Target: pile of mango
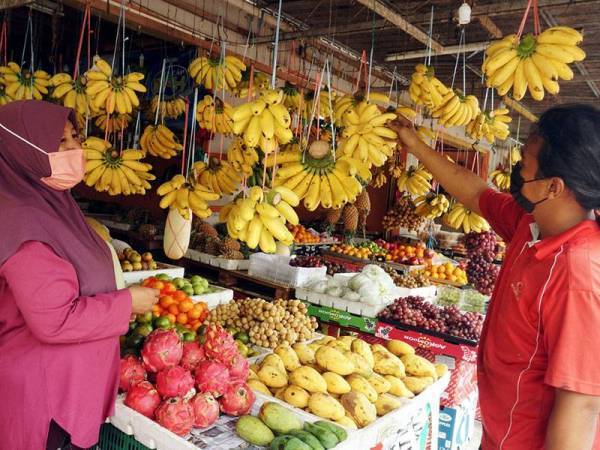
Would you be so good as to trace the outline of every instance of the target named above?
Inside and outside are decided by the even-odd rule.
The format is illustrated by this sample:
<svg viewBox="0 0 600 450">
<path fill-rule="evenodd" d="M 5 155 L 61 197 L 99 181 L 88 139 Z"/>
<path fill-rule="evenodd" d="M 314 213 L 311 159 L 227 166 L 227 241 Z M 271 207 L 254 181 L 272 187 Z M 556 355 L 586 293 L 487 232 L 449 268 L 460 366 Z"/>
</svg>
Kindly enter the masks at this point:
<svg viewBox="0 0 600 450">
<path fill-rule="evenodd" d="M 292 346 L 280 345 L 258 363 L 251 366 L 248 382 L 251 388 L 266 395 L 273 396 L 291 405 L 350 429 L 362 428 L 384 415 L 400 407 L 403 401 L 421 393 L 447 372 L 448 368 L 442 364 L 435 365 L 424 358 L 416 355 L 413 347 L 401 341 L 395 340 L 387 341 L 387 346 L 376 344 L 371 345 L 361 339 L 350 336 L 343 336 L 337 339 L 328 336 L 311 343 L 297 343 Z"/>
</svg>

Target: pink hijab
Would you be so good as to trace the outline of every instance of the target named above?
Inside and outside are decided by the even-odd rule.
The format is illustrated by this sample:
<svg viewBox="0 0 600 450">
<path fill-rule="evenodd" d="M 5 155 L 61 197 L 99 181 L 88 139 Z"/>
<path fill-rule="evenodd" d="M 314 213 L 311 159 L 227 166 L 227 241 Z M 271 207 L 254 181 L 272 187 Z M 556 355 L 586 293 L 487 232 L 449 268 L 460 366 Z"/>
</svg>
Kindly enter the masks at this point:
<svg viewBox="0 0 600 450">
<path fill-rule="evenodd" d="M 106 243 L 88 226 L 82 213 L 69 191 L 57 191 L 45 185 L 40 179 L 51 175 L 48 157 L 0 127 L 0 250 L 0 266 L 16 252 L 25 241 L 38 241 L 49 245 L 58 256 L 68 261 L 74 266 L 79 282 L 81 295 L 90 295 L 116 290 L 112 258 Z M 0 107 L 0 123 L 22 137 L 49 153 L 58 151 L 66 120 L 70 120 L 76 127 L 76 121 L 72 110 L 48 102 L 31 100 L 13 102 Z"/>
</svg>

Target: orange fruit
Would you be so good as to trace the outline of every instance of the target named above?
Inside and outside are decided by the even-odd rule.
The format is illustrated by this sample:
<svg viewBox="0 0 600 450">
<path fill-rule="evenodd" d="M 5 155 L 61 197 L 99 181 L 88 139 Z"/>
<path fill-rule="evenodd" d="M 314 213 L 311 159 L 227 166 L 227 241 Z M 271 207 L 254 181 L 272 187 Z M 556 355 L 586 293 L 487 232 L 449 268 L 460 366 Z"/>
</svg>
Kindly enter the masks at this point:
<svg viewBox="0 0 600 450">
<path fill-rule="evenodd" d="M 197 330 L 202 326 L 202 322 L 200 321 L 195 321 L 191 326 L 192 330 L 196 331 Z"/>
<path fill-rule="evenodd" d="M 186 299 L 187 298 L 187 294 L 185 292 L 177 290 L 172 296 L 178 302 L 180 302 Z"/>
<path fill-rule="evenodd" d="M 194 304 L 191 300 L 186 298 L 185 300 L 181 301 L 181 303 L 179 305 L 179 311 L 185 313 L 186 313 L 194 308 Z"/>
<path fill-rule="evenodd" d="M 180 311 L 178 305 L 174 304 L 173 304 L 168 307 L 168 312 L 171 314 L 176 315 L 180 313 Z"/>
<path fill-rule="evenodd" d="M 176 321 L 176 316 L 173 314 L 167 314 L 166 317 L 168 318 L 170 322 L 174 324 Z"/>
<path fill-rule="evenodd" d="M 183 313 L 179 313 L 177 316 L 176 321 L 177 319 L 177 323 L 184 325 L 189 322 L 187 321 L 189 320 L 187 314 Z"/>
<path fill-rule="evenodd" d="M 166 295 L 162 297 L 161 298 L 159 302 L 159 303 L 162 308 L 166 309 L 170 306 L 175 303 L 175 299 L 171 296 L 170 295 Z"/>
<path fill-rule="evenodd" d="M 202 313 L 202 310 L 194 308 L 187 312 L 188 317 L 191 319 L 199 319 Z"/>
</svg>

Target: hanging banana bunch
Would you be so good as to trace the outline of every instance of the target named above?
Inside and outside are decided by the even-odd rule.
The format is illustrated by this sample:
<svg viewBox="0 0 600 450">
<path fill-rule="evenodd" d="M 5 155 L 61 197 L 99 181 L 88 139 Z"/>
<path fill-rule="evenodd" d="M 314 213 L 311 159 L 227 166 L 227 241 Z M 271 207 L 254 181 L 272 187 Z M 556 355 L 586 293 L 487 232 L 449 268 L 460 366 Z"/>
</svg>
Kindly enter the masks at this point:
<svg viewBox="0 0 600 450">
<path fill-rule="evenodd" d="M 140 140 L 140 146 L 143 151 L 153 156 L 160 157 L 164 159 L 169 159 L 176 155 L 183 150 L 183 146 L 179 142 L 176 136 L 169 128 L 162 124 L 158 124 L 156 125 L 149 125 L 145 128 Z"/>
<path fill-rule="evenodd" d="M 12 101 L 12 99 L 6 94 L 6 90 L 4 85 L 2 83 L 2 79 L 0 74 L 0 106 L 4 105 Z"/>
<path fill-rule="evenodd" d="M 31 72 L 27 69 L 23 68 L 14 62 L 10 62 L 5 66 L 0 66 L 0 73 L 2 82 L 5 86 L 5 92 L 8 97 L 13 100 L 22 100 L 31 99 L 42 100 L 43 96 L 48 94 L 48 90 L 50 75 L 46 72 L 42 70 Z"/>
<path fill-rule="evenodd" d="M 139 194 L 144 195 L 146 191 L 151 188 L 149 181 L 155 180 L 155 176 L 148 171 L 152 170 L 152 165 L 139 161 L 145 156 L 141 150 L 128 149 L 120 152 L 112 148 L 110 143 L 96 137 L 90 137 L 82 143 L 86 159 L 84 182 L 90 187 L 94 187 L 99 192 L 107 192 L 112 196 L 123 194 L 124 195 Z"/>
<path fill-rule="evenodd" d="M 236 172 L 240 172 L 245 178 L 252 174 L 254 166 L 259 162 L 259 156 L 256 148 L 248 148 L 243 142 L 243 138 L 237 137 L 231 142 L 227 151 L 227 159 L 231 164 Z"/>
<path fill-rule="evenodd" d="M 222 208 L 220 215 L 220 220 L 226 223 L 229 237 L 245 242 L 250 249 L 260 248 L 263 253 L 275 253 L 277 240 L 288 246 L 293 243 L 293 236 L 285 224 L 297 225 L 299 221 L 298 217 L 293 208 L 299 204 L 299 200 L 294 192 L 283 187 L 276 187 L 268 192 L 263 191 L 259 186 L 250 187 L 247 198 L 240 197 L 233 202 Z"/>
<path fill-rule="evenodd" d="M 465 96 L 450 89 L 443 97 L 440 105 L 432 110 L 432 117 L 437 118 L 440 124 L 445 127 L 460 126 L 465 126 L 475 118 L 480 112 L 479 103 L 477 97 L 470 95 Z"/>
<path fill-rule="evenodd" d="M 452 207 L 448 213 L 444 216 L 444 220 L 447 225 L 458 230 L 462 229 L 465 233 L 476 232 L 478 233 L 491 230 L 489 224 L 483 217 L 468 209 L 462 204 L 457 202 Z"/>
<path fill-rule="evenodd" d="M 428 194 L 417 197 L 414 201 L 416 214 L 427 219 L 433 220 L 441 216 L 448 211 L 450 204 L 448 198 L 443 194 L 437 194 L 433 192 L 429 192 Z"/>
<path fill-rule="evenodd" d="M 475 119 L 470 122 L 466 127 L 466 132 L 468 136 L 479 141 L 484 139 L 492 145 L 496 139 L 502 140 L 506 140 L 510 133 L 508 123 L 512 122 L 512 118 L 508 116 L 509 110 L 505 108 L 499 108 L 489 112 L 480 112 Z"/>
<path fill-rule="evenodd" d="M 438 79 L 434 75 L 434 70 L 432 66 L 427 66 L 423 64 L 417 64 L 411 78 L 411 83 L 409 87 L 409 94 L 411 99 L 415 104 L 424 106 L 432 111 L 440 107 L 443 102 L 444 96 L 448 94 L 451 90 L 447 87 Z"/>
<path fill-rule="evenodd" d="M 161 100 L 160 105 L 159 116 L 163 116 L 170 119 L 175 119 L 179 117 L 185 113 L 186 107 L 186 103 L 185 99 L 179 96 L 175 96 L 177 97 L 167 100 Z M 157 110 L 159 107 L 159 96 L 154 96 L 151 101 L 150 106 L 151 117 L 155 117 Z"/>
<path fill-rule="evenodd" d="M 407 192 L 411 194 L 420 196 L 424 195 L 431 190 L 431 181 L 434 176 L 421 165 L 417 166 L 413 165 L 403 172 L 397 181 L 397 188 L 399 192 Z"/>
<path fill-rule="evenodd" d="M 242 72 L 246 70 L 245 64 L 235 56 L 225 56 L 224 59 L 218 58 L 211 58 L 207 56 L 203 56 L 193 60 L 188 67 L 188 71 L 191 77 L 195 80 L 196 84 L 204 86 L 207 90 L 221 90 L 224 88 L 229 91 L 234 91 L 242 79 Z"/>
<path fill-rule="evenodd" d="M 235 108 L 232 116 L 233 122 L 233 133 L 242 136 L 247 147 L 254 147 L 259 146 L 265 154 L 269 154 L 280 145 L 286 144 L 292 140 L 293 134 L 290 129 L 291 121 L 290 114 L 282 103 L 283 95 L 283 90 L 262 90 L 258 99 L 243 104 Z"/>
<path fill-rule="evenodd" d="M 363 91 L 358 91 L 353 94 L 348 94 L 337 98 L 334 104 L 334 115 L 335 123 L 339 126 L 347 126 L 352 124 L 347 122 L 346 117 L 348 110 L 356 109 L 360 104 L 362 109 L 365 102 L 369 104 L 374 104 L 379 106 L 386 107 L 389 103 L 389 97 L 383 93 L 373 92 L 370 93 L 368 103 L 367 100 L 367 94 Z"/>
<path fill-rule="evenodd" d="M 184 219 L 189 220 L 191 210 L 193 214 L 202 219 L 209 217 L 213 213 L 207 202 L 217 200 L 220 196 L 208 188 L 197 184 L 193 179 L 187 180 L 183 175 L 177 174 L 171 180 L 164 183 L 157 189 L 157 194 L 162 197 L 159 206 L 163 209 L 177 209 L 179 213 Z"/>
<path fill-rule="evenodd" d="M 84 75 L 80 75 L 74 80 L 71 75 L 67 73 L 59 73 L 52 76 L 49 81 L 49 86 L 53 87 L 51 95 L 52 98 L 60 99 L 65 107 L 72 108 L 80 115 L 84 117 L 93 115 L 97 110 L 94 110 L 86 91 L 87 79 Z"/>
<path fill-rule="evenodd" d="M 500 166 L 490 174 L 491 181 L 499 190 L 507 192 L 510 190 L 511 178 L 511 170 L 506 170 Z"/>
<path fill-rule="evenodd" d="M 519 145 L 515 145 L 511 147 L 509 157 L 509 162 L 512 166 L 516 164 L 522 160 L 522 157 Z"/>
<path fill-rule="evenodd" d="M 115 111 L 122 114 L 131 114 L 134 108 L 138 108 L 140 103 L 136 92 L 144 93 L 148 90 L 140 81 L 144 79 L 144 74 L 137 72 L 132 72 L 123 76 L 114 76 L 112 68 L 106 61 L 99 57 L 95 57 L 94 66 L 84 74 L 87 80 L 86 89 L 86 93 L 90 97 L 93 110 L 103 110 L 112 115 Z"/>
<path fill-rule="evenodd" d="M 290 83 L 286 82 L 283 88 L 283 105 L 291 111 L 295 111 L 296 112 L 300 111 L 303 102 L 302 95 L 299 89 Z"/>
<path fill-rule="evenodd" d="M 412 120 L 416 119 L 417 115 L 417 111 L 410 107 L 404 106 L 400 106 L 395 109 L 395 113 L 402 116 L 407 119 L 412 121 Z"/>
<path fill-rule="evenodd" d="M 200 127 L 209 131 L 212 133 L 218 133 L 228 135 L 232 133 L 232 127 L 233 123 L 232 119 L 233 109 L 229 104 L 223 101 L 218 97 L 214 97 L 207 95 L 197 105 L 196 119 Z"/>
<path fill-rule="evenodd" d="M 377 188 L 381 188 L 385 185 L 387 181 L 387 177 L 385 173 L 382 169 L 383 168 L 378 168 L 372 182 L 373 187 Z"/>
<path fill-rule="evenodd" d="M 315 91 L 309 91 L 304 95 L 302 116 L 304 120 L 310 120 L 313 115 L 316 120 L 317 117 L 328 118 L 331 116 L 330 98 L 330 93 L 326 90 L 322 89 L 319 93 L 319 98 L 318 105 L 315 96 Z M 333 104 L 335 100 L 333 92 L 331 95 L 331 104 Z"/>
<path fill-rule="evenodd" d="M 381 167 L 393 153 L 396 146 L 397 133 L 385 126 L 388 121 L 394 120 L 397 116 L 393 113 L 382 113 L 377 105 L 361 101 L 356 107 L 345 109 L 344 120 L 347 124 L 342 132 L 343 140 L 340 144 L 339 148 L 342 153 L 366 163 L 370 166 Z"/>
<path fill-rule="evenodd" d="M 512 97 L 520 101 L 528 90 L 533 99 L 539 101 L 543 100 L 545 92 L 552 95 L 558 94 L 559 90 L 558 80 L 572 80 L 573 72 L 569 65 L 574 62 L 579 62 L 584 60 L 586 56 L 585 52 L 577 46 L 583 41 L 583 35 L 571 27 L 561 26 L 556 26 L 547 29 L 537 36 L 530 34 L 523 36 L 519 39 L 513 34 L 491 43 L 486 50 L 486 57 L 481 69 L 486 77 L 486 86 L 496 88 L 499 95 L 504 96 L 512 89 Z"/>
<path fill-rule="evenodd" d="M 258 94 L 261 91 L 269 88 L 270 80 L 268 76 L 262 72 L 254 71 L 253 76 L 252 94 L 252 98 L 255 98 Z M 233 91 L 234 96 L 239 98 L 244 99 L 248 98 L 249 93 L 250 81 L 250 69 L 246 69 L 246 70 L 242 72 L 242 79 Z"/>
<path fill-rule="evenodd" d="M 208 163 L 202 162 L 197 162 L 193 165 L 197 184 L 205 187 L 220 195 L 231 195 L 239 189 L 242 181 L 240 174 L 235 170 L 231 162 L 211 157 Z"/>
<path fill-rule="evenodd" d="M 339 208 L 346 203 L 354 201 L 363 188 L 358 178 L 368 183 L 371 178 L 371 173 L 365 164 L 346 155 L 340 155 L 334 159 L 330 150 L 326 155 L 308 152 L 304 153 L 298 149 L 291 149 L 276 156 L 270 155 L 265 158 L 264 164 L 268 167 L 272 167 L 275 163 L 279 166 L 275 173 L 274 185 L 284 187 L 294 192 L 299 198 L 304 200 L 304 205 L 308 210 L 313 211 L 320 205 L 326 208 Z"/>
<path fill-rule="evenodd" d="M 104 131 L 108 131 L 108 133 L 119 132 L 127 128 L 133 119 L 131 115 L 118 113 L 113 115 L 108 115 L 105 113 L 100 113 L 95 119 L 95 125 Z"/>
</svg>

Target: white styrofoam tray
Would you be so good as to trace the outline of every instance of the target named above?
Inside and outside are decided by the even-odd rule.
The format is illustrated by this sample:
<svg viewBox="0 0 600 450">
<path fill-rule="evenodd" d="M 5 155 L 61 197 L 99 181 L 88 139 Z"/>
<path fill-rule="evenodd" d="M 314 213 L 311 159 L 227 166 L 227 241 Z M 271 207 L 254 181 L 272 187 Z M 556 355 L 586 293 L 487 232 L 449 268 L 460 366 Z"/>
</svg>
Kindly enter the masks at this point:
<svg viewBox="0 0 600 450">
<path fill-rule="evenodd" d="M 375 317 L 388 305 L 401 295 L 395 293 L 382 298 L 382 303 L 378 305 L 371 305 L 357 301 L 352 301 L 337 297 L 334 297 L 324 293 L 323 294 L 300 288 L 297 288 L 295 292 L 297 298 L 311 303 L 334 308 L 357 315 L 368 317 Z"/>
<path fill-rule="evenodd" d="M 141 282 L 145 279 L 149 277 L 155 276 L 159 274 L 165 274 L 172 278 L 184 277 L 185 271 L 184 267 L 175 266 L 158 262 L 159 268 L 155 270 L 124 272 L 123 275 L 126 286 L 137 284 Z"/>
<path fill-rule="evenodd" d="M 291 287 L 301 287 L 315 280 L 324 279 L 326 275 L 327 268 L 325 266 L 316 268 L 295 267 L 289 265 L 291 257 L 282 255 L 269 255 L 262 253 L 251 254 L 248 271 L 249 275 L 275 282 Z"/>
<path fill-rule="evenodd" d="M 215 265 L 226 270 L 248 270 L 250 263 L 250 261 L 246 259 L 242 260 L 236 260 L 228 259 L 220 257 L 215 257 Z"/>
<path fill-rule="evenodd" d="M 436 297 L 437 291 L 437 286 L 433 285 L 419 288 L 414 288 L 398 287 L 399 293 L 399 297 L 415 296 L 419 296 L 427 299 L 431 299 Z"/>
<path fill-rule="evenodd" d="M 215 308 L 217 306 L 221 304 L 228 303 L 232 300 L 234 295 L 233 290 L 225 288 L 222 288 L 218 286 L 210 285 L 210 287 L 218 289 L 214 292 L 191 296 L 192 301 L 196 303 L 202 301 L 207 303 L 209 309 Z"/>
</svg>

